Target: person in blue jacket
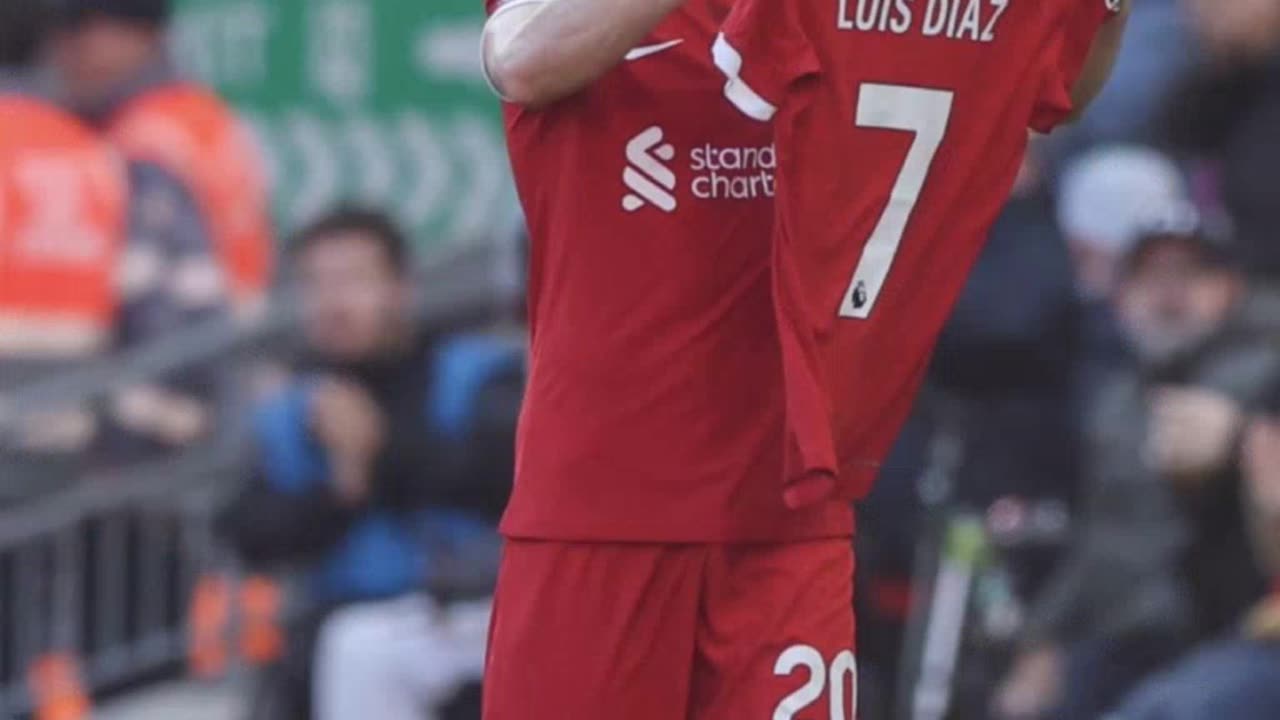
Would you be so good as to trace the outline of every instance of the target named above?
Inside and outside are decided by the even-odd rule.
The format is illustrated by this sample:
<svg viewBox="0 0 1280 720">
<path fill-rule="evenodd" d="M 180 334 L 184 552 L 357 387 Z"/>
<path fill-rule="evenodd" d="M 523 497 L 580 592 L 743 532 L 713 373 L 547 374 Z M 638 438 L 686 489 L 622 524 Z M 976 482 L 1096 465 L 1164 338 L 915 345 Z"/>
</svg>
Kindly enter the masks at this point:
<svg viewBox="0 0 1280 720">
<path fill-rule="evenodd" d="M 358 708 L 377 707 L 379 719 L 423 718 L 423 711 L 480 673 L 498 544 L 496 524 L 509 492 L 513 469 L 514 426 L 523 374 L 523 350 L 517 340 L 484 335 L 434 336 L 416 329 L 408 243 L 393 222 L 379 213 L 349 208 L 326 216 L 301 233 L 291 249 L 290 266 L 296 276 L 305 354 L 288 383 L 256 409 L 254 475 L 222 516 L 222 529 L 249 565 L 262 568 L 292 567 L 299 572 L 307 606 L 313 646 L 298 653 L 313 662 L 309 671 L 313 718 L 350 718 Z"/>
</svg>

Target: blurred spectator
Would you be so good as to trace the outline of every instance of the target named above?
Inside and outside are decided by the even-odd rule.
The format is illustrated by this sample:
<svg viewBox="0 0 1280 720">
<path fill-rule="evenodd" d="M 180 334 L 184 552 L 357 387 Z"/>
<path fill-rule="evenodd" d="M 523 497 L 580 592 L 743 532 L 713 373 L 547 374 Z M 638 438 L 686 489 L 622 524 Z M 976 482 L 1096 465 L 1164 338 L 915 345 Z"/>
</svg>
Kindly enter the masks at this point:
<svg viewBox="0 0 1280 720">
<path fill-rule="evenodd" d="M 1078 481 L 1079 429 L 1073 398 L 1078 311 L 1068 248 L 1054 221 L 1052 206 L 1039 164 L 1039 152 L 1029 153 L 1017 189 L 990 234 L 989 240 L 941 337 L 930 373 L 931 388 L 945 394 L 952 406 L 964 405 L 958 422 L 965 448 L 964 461 L 957 470 L 957 502 L 980 510 L 1009 495 L 1038 500 L 1070 501 Z M 1037 578 L 1026 578 L 1032 586 Z"/>
<path fill-rule="evenodd" d="M 1237 632 L 1199 652 L 1169 672 L 1146 683 L 1108 720 L 1268 720 L 1280 716 L 1280 585 L 1276 586 L 1270 598 L 1262 602 L 1248 617 Z M 1263 415 L 1253 421 L 1245 443 L 1244 456 L 1247 505 L 1252 522 L 1256 555 L 1263 561 L 1269 577 L 1280 583 L 1280 393 L 1273 392 Z"/>
<path fill-rule="evenodd" d="M 1266 585 L 1250 546 L 1242 505 L 1238 450 L 1243 414 L 1259 402 L 1268 381 L 1280 368 L 1276 347 L 1240 326 L 1244 281 L 1223 247 L 1200 233 L 1166 231 L 1144 237 L 1127 256 L 1117 298 L 1119 320 L 1139 365 L 1132 371 L 1118 371 L 1102 385 L 1089 416 L 1088 503 L 1082 527 L 1068 559 L 1035 608 L 1022 652 L 996 702 L 1002 718 L 1095 718 L 1146 673 L 1175 657 L 1186 641 L 1197 642 L 1223 631 L 1263 594 Z"/>
<path fill-rule="evenodd" d="M 108 350 L 119 312 L 115 278 L 125 220 L 125 175 L 111 150 L 73 116 L 56 107 L 38 81 L 37 62 L 48 34 L 47 15 L 40 0 L 6 0 L 0 8 L 0 209 L 0 377 L 0 392 Z M 38 416 L 22 418 L 7 437 L 0 426 L 0 447 L 40 453 L 83 449 L 95 431 L 95 420 L 86 409 L 56 409 Z M 0 473 L 12 480 L 13 468 Z"/>
<path fill-rule="evenodd" d="M 1175 164 L 1158 151 L 1138 145 L 1103 145 L 1074 160 L 1062 175 L 1057 196 L 1058 222 L 1068 241 L 1076 266 L 1078 289 L 1085 300 L 1109 302 L 1119 279 L 1122 261 L 1142 233 L 1153 227 L 1187 215 L 1190 195 L 1186 182 Z"/>
<path fill-rule="evenodd" d="M 56 55 L 58 73 L 75 108 L 102 127 L 129 159 L 166 173 L 193 198 L 199 211 L 187 233 L 209 235 L 238 310 L 248 315 L 260 308 L 271 279 L 273 252 L 268 193 L 260 152 L 246 128 L 228 105 L 203 86 L 179 76 L 166 51 L 170 0 L 57 0 L 63 7 L 64 26 Z"/>
<path fill-rule="evenodd" d="M 1014 194 L 997 224 L 939 343 L 929 378 L 929 386 L 864 508 L 859 527 L 860 569 L 867 572 L 859 618 L 860 645 L 891 671 L 896 667 L 901 625 L 905 621 L 920 525 L 917 478 L 943 473 L 954 486 L 945 502 L 981 512 L 1000 500 L 1062 511 L 1078 504 L 1084 464 L 1081 419 L 1093 388 L 1111 374 L 1130 366 L 1133 358 L 1110 300 L 1117 291 L 1126 256 L 1141 233 L 1149 227 L 1185 224 L 1191 214 L 1186 185 L 1176 165 L 1152 149 L 1132 145 L 1104 146 L 1077 159 L 1060 179 L 1056 209 L 1048 194 L 1043 162 L 1047 144 L 1033 141 Z M 1058 553 L 1048 545 L 1021 548 L 1007 557 L 1019 597 L 1035 596 L 1054 568 Z M 940 438 L 959 442 L 963 448 L 953 467 L 926 467 Z"/>
<path fill-rule="evenodd" d="M 952 485 L 947 503 L 979 511 L 1006 497 L 1063 504 L 1069 501 L 1079 480 L 1079 425 L 1073 399 L 1073 363 L 1077 314 L 1071 264 L 1065 243 L 1054 222 L 1052 207 L 1040 170 L 1038 146 L 1032 146 L 1012 198 L 992 230 L 990 238 L 941 337 L 924 391 L 870 497 L 862 503 L 858 531 L 859 552 L 858 637 L 862 655 L 860 696 L 866 716 L 873 693 L 885 704 L 898 693 L 893 681 L 900 665 L 899 653 L 911 603 L 911 590 L 922 529 L 921 476 L 943 474 Z M 1050 558 L 1027 555 L 1014 561 L 1018 589 L 1028 592 L 1042 580 Z M 964 446 L 953 467 L 937 467 L 932 449 L 943 436 Z"/>
<path fill-rule="evenodd" d="M 224 515 L 222 526 L 252 565 L 270 568 L 293 564 L 304 570 L 307 613 L 301 632 L 292 693 L 300 693 L 313 676 L 314 718 L 340 720 L 367 715 L 381 720 L 422 719 L 466 681 L 478 679 L 481 671 L 497 546 L 496 521 L 504 505 L 512 475 L 515 418 L 522 378 L 522 351 L 517 344 L 488 337 L 433 338 L 414 331 L 415 310 L 407 242 L 390 220 L 377 213 L 344 210 L 322 219 L 304 232 L 291 250 L 307 354 L 286 389 L 257 408 L 257 473 Z"/>
<path fill-rule="evenodd" d="M 1187 75 L 1168 112 L 1169 135 L 1174 147 L 1199 162 L 1201 185 L 1224 205 L 1236 224 L 1235 230 L 1248 272 L 1280 282 L 1280 205 L 1275 200 L 1280 178 L 1280 142 L 1276 142 L 1280 121 L 1280 0 L 1186 0 L 1210 61 Z"/>
<path fill-rule="evenodd" d="M 1063 173 L 1058 192 L 1058 223 L 1067 239 L 1074 265 L 1079 304 L 1077 387 L 1087 396 L 1108 374 L 1128 361 L 1129 349 L 1116 320 L 1112 301 L 1120 278 L 1122 261 L 1140 235 L 1150 228 L 1195 223 L 1189 190 L 1181 172 L 1169 158 L 1150 148 L 1134 145 L 1101 146 L 1077 158 Z"/>
<path fill-rule="evenodd" d="M 130 227 L 120 274 L 123 311 L 116 338 L 123 347 L 143 345 L 224 315 L 229 305 L 228 280 L 236 287 L 231 255 L 245 253 L 224 227 L 230 224 L 265 228 L 264 201 L 254 175 L 242 166 L 254 160 L 242 146 L 239 126 L 219 100 L 178 79 L 169 68 L 163 48 L 168 8 L 164 0 L 59 0 L 60 24 L 53 64 L 62 91 L 73 108 L 105 133 L 127 159 L 130 189 Z M 191 444 L 208 436 L 214 427 L 220 373 L 207 368 L 120 391 L 113 400 L 104 448 L 112 463 L 122 464 Z M 252 243 L 266 243 L 265 234 Z"/>
</svg>

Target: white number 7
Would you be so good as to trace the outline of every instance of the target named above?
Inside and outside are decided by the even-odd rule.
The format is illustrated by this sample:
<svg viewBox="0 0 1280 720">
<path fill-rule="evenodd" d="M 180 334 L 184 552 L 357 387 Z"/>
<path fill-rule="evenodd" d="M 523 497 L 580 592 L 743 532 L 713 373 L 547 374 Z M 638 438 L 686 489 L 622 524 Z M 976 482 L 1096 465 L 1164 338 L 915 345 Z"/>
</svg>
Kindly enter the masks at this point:
<svg viewBox="0 0 1280 720">
<path fill-rule="evenodd" d="M 874 308 L 904 236 L 908 222 L 917 204 L 932 163 L 945 135 L 955 94 L 950 91 L 881 84 L 863 84 L 860 89 L 856 123 L 858 127 L 907 131 L 915 135 L 903 166 L 894 185 L 886 208 L 868 241 L 841 305 L 840 317 L 866 320 Z"/>
</svg>

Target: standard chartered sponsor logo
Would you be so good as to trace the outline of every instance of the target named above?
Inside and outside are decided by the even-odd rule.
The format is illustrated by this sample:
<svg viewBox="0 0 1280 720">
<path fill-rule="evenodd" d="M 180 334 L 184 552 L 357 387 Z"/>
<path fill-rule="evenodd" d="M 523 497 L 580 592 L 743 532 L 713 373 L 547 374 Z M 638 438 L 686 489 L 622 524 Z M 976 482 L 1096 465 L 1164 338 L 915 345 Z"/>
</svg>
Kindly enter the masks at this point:
<svg viewBox="0 0 1280 720">
<path fill-rule="evenodd" d="M 703 199 L 725 199 L 740 200 L 774 196 L 775 186 L 776 153 L 772 145 L 756 147 L 718 147 L 709 143 L 693 149 L 691 153 L 691 166 L 695 176 L 690 186 L 694 196 Z"/>
<path fill-rule="evenodd" d="M 676 155 L 673 145 L 664 142 L 664 131 L 659 127 L 653 126 L 638 134 L 627 144 L 626 155 L 628 166 L 624 169 L 623 182 L 631 192 L 625 195 L 622 202 L 623 208 L 629 212 L 634 212 L 649 204 L 669 213 L 676 209 L 677 202 L 673 192 L 676 187 L 676 177 L 673 171 L 661 161 L 671 162 Z"/>
<path fill-rule="evenodd" d="M 690 149 L 687 160 L 690 194 L 698 200 L 746 200 L 773 197 L 775 192 L 776 153 L 772 145 L 750 146 L 721 146 L 711 143 L 705 143 Z M 663 128 L 652 126 L 632 138 L 626 146 L 627 165 L 623 172 L 623 181 L 628 191 L 623 197 L 622 206 L 627 212 L 634 212 L 651 205 L 669 214 L 678 208 L 677 189 L 680 183 L 674 168 L 685 168 L 685 162 L 678 160 L 676 148 L 667 141 Z"/>
</svg>

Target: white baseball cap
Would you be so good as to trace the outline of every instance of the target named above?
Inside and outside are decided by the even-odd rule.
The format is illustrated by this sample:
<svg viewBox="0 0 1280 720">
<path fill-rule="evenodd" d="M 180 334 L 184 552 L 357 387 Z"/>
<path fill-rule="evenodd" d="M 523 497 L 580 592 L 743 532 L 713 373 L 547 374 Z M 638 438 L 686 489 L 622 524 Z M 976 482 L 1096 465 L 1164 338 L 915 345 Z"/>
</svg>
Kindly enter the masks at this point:
<svg viewBox="0 0 1280 720">
<path fill-rule="evenodd" d="M 1164 231 L 1195 228 L 1199 221 L 1185 178 L 1175 163 L 1165 155 L 1153 149 L 1136 145 L 1110 145 L 1089 151 L 1070 164 L 1062 175 L 1057 198 L 1059 225 L 1066 237 L 1074 242 L 1084 243 L 1101 250 L 1118 254 L 1126 254 L 1140 237 L 1157 229 Z"/>
</svg>

